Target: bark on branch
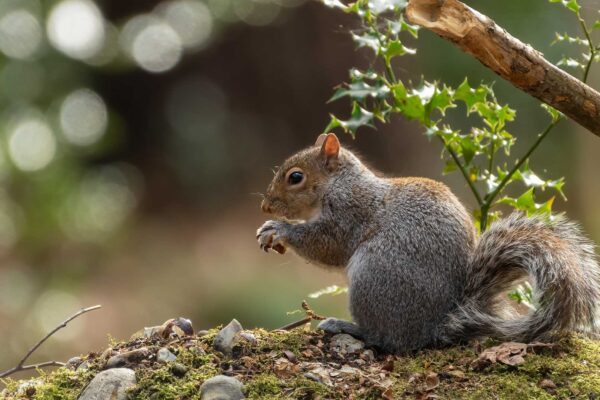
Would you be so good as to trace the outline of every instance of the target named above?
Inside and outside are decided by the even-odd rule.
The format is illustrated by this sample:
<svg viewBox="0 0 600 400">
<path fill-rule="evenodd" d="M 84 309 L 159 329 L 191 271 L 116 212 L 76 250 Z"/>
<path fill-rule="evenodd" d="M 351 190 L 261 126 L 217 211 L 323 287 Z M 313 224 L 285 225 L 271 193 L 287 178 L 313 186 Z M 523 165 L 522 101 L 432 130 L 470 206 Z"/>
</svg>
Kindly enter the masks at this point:
<svg viewBox="0 0 600 400">
<path fill-rule="evenodd" d="M 423 27 L 454 43 L 463 51 L 473 56 L 486 66 L 518 88 L 560 111 L 596 135 L 600 137 L 600 93 L 547 61 L 542 54 L 511 35 L 489 18 L 457 0 L 409 0 L 405 13 L 409 22 Z"/>
</svg>

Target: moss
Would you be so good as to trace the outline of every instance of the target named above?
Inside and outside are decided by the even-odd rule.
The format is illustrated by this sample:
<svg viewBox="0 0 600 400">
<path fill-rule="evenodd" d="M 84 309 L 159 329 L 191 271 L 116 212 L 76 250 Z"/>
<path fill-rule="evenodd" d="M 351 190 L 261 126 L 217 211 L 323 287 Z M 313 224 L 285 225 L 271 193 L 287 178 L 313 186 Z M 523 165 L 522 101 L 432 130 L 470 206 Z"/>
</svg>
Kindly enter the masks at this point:
<svg viewBox="0 0 600 400">
<path fill-rule="evenodd" d="M 573 335 L 562 338 L 556 348 L 542 351 L 537 354 L 527 353 L 524 364 L 514 367 L 497 363 L 475 371 L 470 366 L 478 354 L 471 347 L 459 346 L 438 350 L 423 350 L 411 356 L 378 356 L 374 361 L 359 354 L 342 356 L 329 351 L 329 337 L 312 331 L 270 332 L 258 329 L 253 331 L 256 341 L 241 340 L 234 350 L 235 357 L 230 358 L 212 350 L 212 343 L 216 330 L 203 337 L 187 338 L 169 343 L 137 339 L 130 342 L 114 343 L 112 347 L 122 352 L 142 346 L 155 350 L 166 345 L 177 357 L 176 363 L 184 365 L 176 368 L 174 363 L 159 364 L 149 359 L 136 367 L 137 386 L 130 391 L 131 399 L 199 399 L 199 388 L 206 379 L 222 373 L 234 376 L 244 383 L 246 396 L 250 399 L 345 399 L 415 398 L 425 397 L 428 393 L 442 398 L 463 399 L 513 398 L 524 399 L 552 399 L 556 398 L 585 399 L 600 397 L 600 341 L 589 340 Z M 6 389 L 0 398 L 13 399 L 76 399 L 83 388 L 101 368 L 102 364 L 97 355 L 88 356 L 90 370 L 77 372 L 62 368 L 29 381 L 29 395 L 23 388 L 23 381 L 5 380 Z M 331 372 L 332 386 L 306 378 L 305 373 L 315 369 Z M 544 389 L 539 384 L 543 380 L 551 380 L 557 388 Z M 355 373 L 341 373 L 344 366 L 355 368 Z M 483 342 L 484 348 L 498 343 Z M 428 381 L 427 376 L 433 375 L 434 381 Z"/>
<path fill-rule="evenodd" d="M 136 372 L 137 386 L 130 391 L 130 399 L 182 399 L 180 398 L 190 399 L 199 398 L 199 388 L 203 382 L 219 373 L 218 367 L 213 361 L 213 357 L 204 353 L 195 346 L 190 349 L 185 349 L 181 348 L 172 350 L 177 353 L 177 362 L 183 364 L 188 370 L 182 377 L 178 377 L 174 372 L 172 362 L 157 368 L 138 369 Z"/>
<path fill-rule="evenodd" d="M 261 374 L 251 379 L 246 385 L 244 390 L 245 394 L 248 399 L 262 399 L 266 400 L 285 399 L 302 399 L 325 398 L 334 398 L 331 390 L 325 385 L 300 376 L 287 380 L 280 379 L 275 374 Z"/>
<path fill-rule="evenodd" d="M 39 400 L 76 399 L 80 393 L 93 377 L 95 373 L 91 371 L 75 372 L 62 367 L 50 373 L 45 373 L 40 370 L 40 377 L 27 381 L 18 381 L 9 379 L 5 381 L 6 387 L 6 395 L 2 398 L 13 399 L 32 399 Z"/>
<path fill-rule="evenodd" d="M 245 387 L 245 395 L 250 399 L 277 399 L 282 398 L 282 393 L 280 380 L 277 376 L 270 374 L 260 374 L 252 379 Z"/>
</svg>

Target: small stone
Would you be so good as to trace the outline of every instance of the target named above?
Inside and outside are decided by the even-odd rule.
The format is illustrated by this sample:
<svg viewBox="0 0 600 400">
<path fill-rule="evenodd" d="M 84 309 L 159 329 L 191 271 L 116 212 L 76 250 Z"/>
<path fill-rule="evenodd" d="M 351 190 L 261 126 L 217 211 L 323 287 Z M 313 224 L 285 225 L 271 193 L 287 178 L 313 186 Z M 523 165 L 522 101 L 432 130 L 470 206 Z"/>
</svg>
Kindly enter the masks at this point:
<svg viewBox="0 0 600 400">
<path fill-rule="evenodd" d="M 77 367 L 77 371 L 83 371 L 88 370 L 90 366 L 88 361 L 84 361 Z"/>
<path fill-rule="evenodd" d="M 96 375 L 88 385 L 78 399 L 81 400 L 104 400 L 108 399 L 115 400 L 125 400 L 127 397 L 127 391 L 136 384 L 135 371 L 125 368 L 116 368 L 103 371 Z"/>
<path fill-rule="evenodd" d="M 171 367 L 171 372 L 176 376 L 181 378 L 182 377 L 188 372 L 188 368 L 184 365 L 180 363 L 174 363 Z"/>
<path fill-rule="evenodd" d="M 200 337 L 201 337 L 205 336 L 209 334 L 209 331 L 207 330 L 201 330 L 197 332 L 197 336 Z"/>
<path fill-rule="evenodd" d="M 374 361 L 375 357 L 373 351 L 369 349 L 367 349 L 362 353 L 361 358 L 362 359 L 368 362 L 370 362 Z"/>
<path fill-rule="evenodd" d="M 222 375 L 218 375 L 205 381 L 201 386 L 200 389 L 201 400 L 239 400 L 244 399 L 241 382 L 234 378 Z"/>
<path fill-rule="evenodd" d="M 257 343 L 257 339 L 255 335 L 253 333 L 247 332 L 241 332 L 240 335 L 243 338 L 247 341 L 252 344 L 256 344 Z"/>
<path fill-rule="evenodd" d="M 149 356 L 149 350 L 144 347 L 143 348 L 137 349 L 127 352 L 119 354 L 113 356 L 108 360 L 106 364 L 105 369 L 117 368 L 132 364 L 138 364 L 140 361 Z"/>
<path fill-rule="evenodd" d="M 191 320 L 186 318 L 180 317 L 173 321 L 173 325 L 181 330 L 185 336 L 192 336 L 194 333 L 194 331 Z"/>
<path fill-rule="evenodd" d="M 319 383 L 323 383 L 322 382 L 319 376 L 310 372 L 308 372 L 303 374 L 305 378 Z"/>
<path fill-rule="evenodd" d="M 214 339 L 213 346 L 216 350 L 222 352 L 223 354 L 230 355 L 232 354 L 233 347 L 239 338 L 239 334 L 241 333 L 243 329 L 240 323 L 234 318 L 230 323 L 221 330 Z"/>
<path fill-rule="evenodd" d="M 76 370 L 78 367 L 83 361 L 81 357 L 72 357 L 67 361 L 65 366 L 67 369 Z"/>
<path fill-rule="evenodd" d="M 168 349 L 164 347 L 157 352 L 156 361 L 160 363 L 165 363 L 173 361 L 175 361 L 177 357 Z"/>
<path fill-rule="evenodd" d="M 330 343 L 330 347 L 334 352 L 342 354 L 351 354 L 356 353 L 362 350 L 365 346 L 363 342 L 347 334 L 337 334 L 332 337 Z"/>
</svg>

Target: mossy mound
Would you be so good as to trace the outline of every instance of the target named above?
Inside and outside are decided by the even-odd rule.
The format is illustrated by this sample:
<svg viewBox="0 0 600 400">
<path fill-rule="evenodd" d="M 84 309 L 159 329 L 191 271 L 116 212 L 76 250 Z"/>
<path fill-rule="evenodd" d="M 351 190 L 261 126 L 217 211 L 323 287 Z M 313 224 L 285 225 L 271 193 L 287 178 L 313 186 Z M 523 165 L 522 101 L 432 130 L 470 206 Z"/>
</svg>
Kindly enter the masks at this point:
<svg viewBox="0 0 600 400">
<path fill-rule="evenodd" d="M 159 338 L 141 338 L 115 344 L 102 353 L 91 353 L 83 357 L 86 369 L 73 365 L 48 373 L 40 372 L 40 377 L 25 381 L 5 380 L 6 389 L 1 394 L 3 399 L 74 399 L 98 372 L 105 368 L 107 359 L 115 354 L 145 348 L 147 357 L 127 366 L 135 370 L 138 384 L 128 393 L 131 399 L 199 399 L 199 387 L 206 379 L 219 374 L 232 376 L 244 383 L 246 397 L 252 399 L 399 399 L 405 398 L 432 399 L 591 399 L 600 398 L 600 342 L 573 335 L 563 338 L 554 346 L 533 346 L 517 365 L 476 362 L 482 350 L 494 346 L 493 342 L 435 350 L 425 350 L 411 356 L 390 356 L 363 349 L 349 355 L 330 345 L 332 337 L 318 332 L 298 329 L 290 332 L 247 331 L 234 348 L 232 356 L 226 356 L 214 350 L 212 345 L 217 329 L 203 335 L 167 339 Z M 178 357 L 174 362 L 162 363 L 156 361 L 156 353 L 161 348 L 167 348 Z"/>
</svg>

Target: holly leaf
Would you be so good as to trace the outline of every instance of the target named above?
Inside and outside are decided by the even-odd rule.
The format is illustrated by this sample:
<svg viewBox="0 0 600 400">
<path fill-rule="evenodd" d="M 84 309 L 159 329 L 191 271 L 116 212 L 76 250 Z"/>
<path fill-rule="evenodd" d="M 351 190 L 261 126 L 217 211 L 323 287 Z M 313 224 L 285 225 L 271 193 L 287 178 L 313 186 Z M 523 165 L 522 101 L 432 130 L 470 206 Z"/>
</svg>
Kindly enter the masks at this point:
<svg viewBox="0 0 600 400">
<path fill-rule="evenodd" d="M 350 119 L 346 120 L 342 120 L 331 114 L 331 119 L 329 124 L 325 130 L 326 132 L 338 127 L 341 127 L 345 132 L 349 133 L 354 137 L 357 131 L 360 127 L 365 126 L 373 127 L 372 123 L 373 123 L 374 114 L 368 111 L 361 107 L 357 102 L 353 102 L 353 107 Z"/>
<path fill-rule="evenodd" d="M 378 37 L 371 33 L 366 33 L 362 35 L 358 35 L 353 33 L 352 36 L 353 39 L 359 48 L 366 47 L 371 49 L 377 54 L 379 54 L 380 48 L 380 43 Z"/>
<path fill-rule="evenodd" d="M 368 97 L 381 99 L 386 97 L 390 93 L 390 89 L 385 85 L 380 83 L 375 85 L 370 85 L 363 81 L 358 81 L 350 84 L 346 87 L 342 87 L 338 89 L 329 101 L 330 102 L 334 101 L 346 96 L 356 100 L 363 100 Z"/>
<path fill-rule="evenodd" d="M 467 115 L 473 111 L 476 104 L 485 102 L 489 93 L 489 89 L 487 86 L 481 85 L 475 89 L 470 86 L 467 79 L 465 79 L 454 92 L 454 99 L 462 101 L 465 103 L 467 110 Z"/>
</svg>

